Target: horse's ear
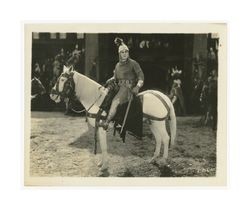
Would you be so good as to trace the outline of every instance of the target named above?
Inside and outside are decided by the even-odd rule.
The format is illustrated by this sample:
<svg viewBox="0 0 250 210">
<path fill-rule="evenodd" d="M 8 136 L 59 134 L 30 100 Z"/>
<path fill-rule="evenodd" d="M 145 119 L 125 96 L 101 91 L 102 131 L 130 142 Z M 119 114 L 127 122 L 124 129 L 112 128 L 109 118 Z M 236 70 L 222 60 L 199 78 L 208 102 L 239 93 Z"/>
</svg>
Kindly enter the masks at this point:
<svg viewBox="0 0 250 210">
<path fill-rule="evenodd" d="M 64 64 L 63 69 L 63 73 L 67 73 L 69 71 L 68 66 L 67 68 Z"/>
<path fill-rule="evenodd" d="M 73 66 L 71 65 L 68 70 L 70 72 L 74 71 Z"/>
</svg>

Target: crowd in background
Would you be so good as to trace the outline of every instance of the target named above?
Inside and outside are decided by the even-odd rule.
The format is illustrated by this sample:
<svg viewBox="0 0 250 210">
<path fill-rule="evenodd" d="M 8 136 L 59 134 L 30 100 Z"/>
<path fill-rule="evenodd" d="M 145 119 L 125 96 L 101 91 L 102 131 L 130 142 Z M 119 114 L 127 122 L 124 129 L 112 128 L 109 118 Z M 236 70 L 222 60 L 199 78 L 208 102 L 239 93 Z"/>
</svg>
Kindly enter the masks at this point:
<svg viewBox="0 0 250 210">
<path fill-rule="evenodd" d="M 200 121 L 200 125 L 206 125 L 210 124 L 214 130 L 216 130 L 217 124 L 217 102 L 218 68 L 218 61 L 217 54 L 212 47 L 210 47 L 206 58 L 202 58 L 198 53 L 193 61 L 192 78 L 192 87 L 190 96 L 191 102 L 192 114 L 198 114 L 203 116 Z M 182 91 L 182 71 L 175 65 L 170 72 L 170 80 L 171 88 L 167 92 L 173 103 L 175 107 L 176 115 L 186 115 L 186 107 L 185 102 Z"/>
<path fill-rule="evenodd" d="M 216 130 L 217 120 L 217 88 L 218 66 L 217 52 L 211 46 L 206 57 L 197 54 L 193 60 L 192 77 L 191 76 L 192 84 L 190 96 L 191 102 L 191 114 L 201 114 L 202 116 L 200 123 L 206 125 L 211 122 L 212 127 Z M 62 72 L 64 65 L 73 65 L 74 69 L 78 70 L 84 66 L 83 62 L 84 60 L 84 49 L 79 50 L 77 44 L 72 52 L 67 52 L 62 48 L 57 50 L 60 52 L 53 57 L 45 59 L 43 62 L 35 62 L 34 66 L 32 69 L 32 78 L 38 78 L 45 88 L 48 94 L 54 85 Z M 169 96 L 174 104 L 177 115 L 186 115 L 186 104 L 183 95 L 183 86 L 182 82 L 183 76 L 183 72 L 177 65 L 168 70 L 167 88 L 166 92 Z"/>
<path fill-rule="evenodd" d="M 73 65 L 73 66 L 75 70 L 79 70 L 83 65 L 84 57 L 83 59 L 84 49 L 80 50 L 79 48 L 78 50 L 78 45 L 76 43 L 74 50 L 71 52 L 65 52 L 64 48 L 58 49 L 59 53 L 52 57 L 44 59 L 44 60 L 35 62 L 33 67 L 32 70 L 32 78 L 35 77 L 39 79 L 45 88 L 47 92 L 49 92 L 56 82 L 58 77 L 59 77 L 62 72 L 64 64 L 65 65 Z"/>
<path fill-rule="evenodd" d="M 65 110 L 65 103 L 56 104 L 50 99 L 49 94 L 63 70 L 64 65 L 68 66 L 72 66 L 77 71 L 81 71 L 84 66 L 84 49 L 80 50 L 77 44 L 71 48 L 74 50 L 65 52 L 64 48 L 58 49 L 58 53 L 51 57 L 43 59 L 39 58 L 38 61 L 34 61 L 34 64 L 32 68 L 31 92 L 31 111 L 42 111 Z"/>
</svg>

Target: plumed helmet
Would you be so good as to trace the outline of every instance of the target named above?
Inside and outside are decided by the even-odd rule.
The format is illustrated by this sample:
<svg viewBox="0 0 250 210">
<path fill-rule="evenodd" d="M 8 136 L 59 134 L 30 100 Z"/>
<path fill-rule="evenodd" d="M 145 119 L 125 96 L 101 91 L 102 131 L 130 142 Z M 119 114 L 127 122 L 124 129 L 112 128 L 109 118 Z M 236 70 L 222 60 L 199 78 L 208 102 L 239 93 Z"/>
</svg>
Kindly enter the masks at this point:
<svg viewBox="0 0 250 210">
<path fill-rule="evenodd" d="M 173 80 L 180 79 L 181 78 L 182 70 L 174 69 L 173 67 L 171 75 L 173 79 Z"/>
<path fill-rule="evenodd" d="M 114 43 L 117 45 L 118 49 L 118 53 L 119 53 L 124 50 L 129 51 L 129 48 L 128 48 L 126 44 L 125 46 L 125 42 L 124 44 L 123 39 L 117 37 L 116 39 L 115 37 Z"/>
</svg>

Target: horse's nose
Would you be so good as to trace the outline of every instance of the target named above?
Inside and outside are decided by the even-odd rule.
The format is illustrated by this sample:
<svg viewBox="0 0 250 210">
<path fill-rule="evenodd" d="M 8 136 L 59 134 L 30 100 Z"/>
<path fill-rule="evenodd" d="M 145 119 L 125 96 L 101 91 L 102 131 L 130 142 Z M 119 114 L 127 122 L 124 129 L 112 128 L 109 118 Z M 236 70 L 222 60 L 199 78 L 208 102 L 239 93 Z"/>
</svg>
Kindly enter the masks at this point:
<svg viewBox="0 0 250 210">
<path fill-rule="evenodd" d="M 57 103 L 61 102 L 60 101 L 60 98 L 58 94 L 56 94 L 56 92 L 54 88 L 52 88 L 50 94 L 50 98 Z"/>
<path fill-rule="evenodd" d="M 50 97 L 52 100 L 56 100 L 54 99 L 56 98 L 54 94 L 50 93 Z"/>
<path fill-rule="evenodd" d="M 55 94 L 54 96 L 54 94 L 50 93 L 50 97 L 53 101 L 54 99 Z"/>
<path fill-rule="evenodd" d="M 61 102 L 61 100 L 60 96 L 54 94 L 50 94 L 50 98 L 55 102 L 57 103 Z"/>
</svg>

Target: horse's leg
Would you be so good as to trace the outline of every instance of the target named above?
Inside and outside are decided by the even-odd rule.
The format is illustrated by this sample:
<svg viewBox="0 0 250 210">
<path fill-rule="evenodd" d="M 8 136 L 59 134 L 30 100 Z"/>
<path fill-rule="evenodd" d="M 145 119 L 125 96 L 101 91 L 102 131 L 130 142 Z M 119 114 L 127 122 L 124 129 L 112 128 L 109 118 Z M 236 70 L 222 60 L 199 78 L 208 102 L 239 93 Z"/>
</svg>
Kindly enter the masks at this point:
<svg viewBox="0 0 250 210">
<path fill-rule="evenodd" d="M 150 126 L 150 128 L 155 138 L 156 144 L 156 146 L 154 154 L 150 161 L 150 163 L 156 162 L 155 161 L 160 154 L 161 142 L 162 142 L 161 137 L 161 136 L 157 127 L 158 125 L 157 126 L 158 122 L 157 121 L 153 121 L 152 119 Z"/>
<path fill-rule="evenodd" d="M 165 121 L 160 121 L 158 127 L 161 137 L 162 141 L 164 146 L 163 159 L 166 161 L 168 157 L 169 144 L 170 138 L 167 132 L 166 127 L 166 121 L 164 120 Z"/>
<path fill-rule="evenodd" d="M 108 168 L 108 164 L 107 157 L 108 156 L 107 151 L 107 132 L 101 127 L 99 127 L 98 130 L 98 137 L 100 141 L 100 146 L 102 154 L 101 160 L 99 164 L 97 165 L 101 167 L 101 168 L 99 169 L 104 170 Z"/>
</svg>

